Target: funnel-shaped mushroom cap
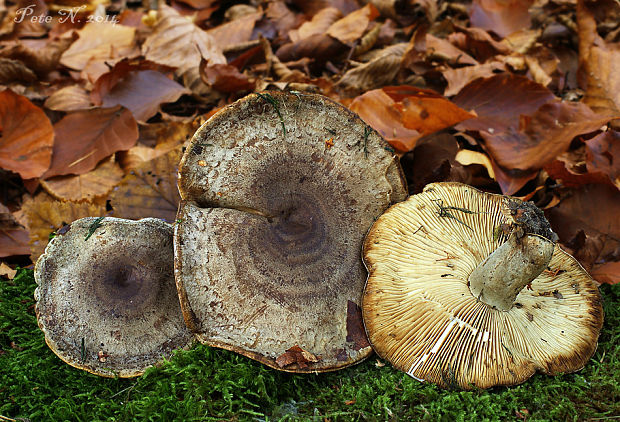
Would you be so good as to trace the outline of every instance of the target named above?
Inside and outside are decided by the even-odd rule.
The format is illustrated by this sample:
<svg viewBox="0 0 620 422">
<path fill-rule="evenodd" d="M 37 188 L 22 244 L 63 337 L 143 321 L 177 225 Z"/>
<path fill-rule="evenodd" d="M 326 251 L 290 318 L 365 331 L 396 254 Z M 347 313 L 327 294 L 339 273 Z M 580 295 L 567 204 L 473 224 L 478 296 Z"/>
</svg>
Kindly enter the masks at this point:
<svg viewBox="0 0 620 422">
<path fill-rule="evenodd" d="M 373 221 L 392 203 L 404 199 L 406 192 L 398 161 L 385 141 L 349 110 L 321 96 L 273 92 L 268 94 L 250 95 L 216 114 L 197 131 L 180 164 L 179 188 L 184 202 L 180 208 L 175 236 L 175 260 L 177 285 L 186 322 L 204 343 L 238 352 L 278 369 L 297 372 L 327 371 L 350 365 L 372 352 L 363 330 L 360 305 L 366 274 L 360 255 L 363 238 Z"/>
<path fill-rule="evenodd" d="M 174 282 L 173 263 L 172 226 L 152 218 L 135 221 L 107 217 L 103 219 L 90 217 L 77 220 L 54 237 L 36 264 L 35 276 L 38 286 L 35 292 L 37 318 L 48 345 L 62 360 L 73 366 L 101 376 L 133 377 L 142 374 L 148 367 L 169 356 L 175 349 L 189 347 L 193 337 L 184 323 Z"/>
<path fill-rule="evenodd" d="M 417 379 L 430 381 L 445 387 L 486 388 L 497 385 L 514 385 L 524 381 L 537 371 L 552 374 L 580 370 L 594 353 L 603 319 L 600 295 L 594 282 L 576 260 L 555 245 L 547 268 L 516 295 L 513 305 L 504 312 L 478 300 L 472 293 L 468 284 L 470 275 L 488 256 L 507 240 L 501 229 L 511 222 L 505 211 L 507 197 L 484 193 L 465 185 L 454 183 L 437 183 L 426 186 L 424 192 L 392 207 L 376 221 L 365 240 L 363 256 L 369 275 L 363 301 L 364 322 L 371 343 L 379 355 Z"/>
</svg>

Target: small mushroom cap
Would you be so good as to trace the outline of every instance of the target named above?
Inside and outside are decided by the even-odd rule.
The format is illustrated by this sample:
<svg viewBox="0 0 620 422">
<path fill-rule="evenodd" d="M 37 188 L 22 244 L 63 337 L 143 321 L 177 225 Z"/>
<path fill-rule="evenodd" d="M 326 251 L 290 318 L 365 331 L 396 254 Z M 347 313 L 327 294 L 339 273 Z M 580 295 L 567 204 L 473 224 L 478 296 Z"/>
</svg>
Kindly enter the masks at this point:
<svg viewBox="0 0 620 422">
<path fill-rule="evenodd" d="M 150 218 L 134 221 L 108 217 L 101 219 L 90 217 L 74 221 L 51 240 L 35 267 L 35 278 L 38 285 L 35 292 L 37 318 L 48 345 L 61 359 L 70 365 L 105 377 L 131 377 L 140 375 L 149 367 L 170 356 L 173 350 L 191 346 L 193 336 L 184 323 L 174 282 L 173 263 L 172 227 L 160 220 Z"/>
<path fill-rule="evenodd" d="M 497 228 L 511 221 L 502 211 L 507 197 L 481 192 L 469 186 L 456 183 L 434 183 L 426 187 L 422 193 L 392 207 L 376 221 L 365 240 L 363 255 L 369 274 L 363 300 L 363 314 L 365 327 L 371 343 L 378 354 L 399 369 L 418 379 L 432 382 L 444 387 L 483 388 L 499 385 L 513 385 L 521 383 L 538 371 L 552 375 L 580 370 L 594 353 L 603 320 L 601 299 L 595 283 L 575 259 L 556 246 L 548 268 L 519 293 L 512 308 L 507 311 L 500 311 L 476 299 L 468 287 L 468 279 L 473 270 L 507 238 L 504 234 L 497 236 Z"/>
<path fill-rule="evenodd" d="M 371 353 L 361 319 L 361 297 L 366 276 L 360 255 L 363 238 L 373 221 L 392 203 L 406 198 L 406 189 L 398 161 L 385 141 L 354 114 L 335 102 L 316 95 L 271 92 L 267 94 L 248 96 L 216 114 L 195 134 L 180 164 L 179 189 L 184 200 L 179 211 L 175 237 L 176 278 L 182 309 L 188 325 L 204 343 L 237 352 L 275 368 L 295 372 L 313 372 L 334 370 L 359 361 Z M 296 354 L 288 349 L 304 351 Z"/>
</svg>

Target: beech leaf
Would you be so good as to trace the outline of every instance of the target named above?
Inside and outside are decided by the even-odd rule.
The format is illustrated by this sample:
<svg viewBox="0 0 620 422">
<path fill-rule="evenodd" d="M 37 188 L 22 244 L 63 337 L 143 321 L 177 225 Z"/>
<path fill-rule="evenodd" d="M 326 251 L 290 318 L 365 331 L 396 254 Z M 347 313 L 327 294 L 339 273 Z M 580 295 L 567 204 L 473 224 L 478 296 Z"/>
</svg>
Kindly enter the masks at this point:
<svg viewBox="0 0 620 422">
<path fill-rule="evenodd" d="M 54 142 L 54 132 L 51 122 L 42 110 L 31 103 L 28 99 L 9 90 L 0 92 L 0 167 L 18 173 L 22 178 L 27 179 L 39 177 L 49 168 L 52 156 L 52 146 Z"/>
<path fill-rule="evenodd" d="M 138 137 L 138 127 L 130 111 L 118 106 L 110 108 L 100 108 L 70 113 L 53 126 L 56 137 L 52 165 L 49 171 L 45 173 L 44 177 L 49 178 L 54 176 L 70 174 L 83 174 L 95 168 L 98 162 L 116 152 L 128 149 L 135 144 Z"/>
</svg>

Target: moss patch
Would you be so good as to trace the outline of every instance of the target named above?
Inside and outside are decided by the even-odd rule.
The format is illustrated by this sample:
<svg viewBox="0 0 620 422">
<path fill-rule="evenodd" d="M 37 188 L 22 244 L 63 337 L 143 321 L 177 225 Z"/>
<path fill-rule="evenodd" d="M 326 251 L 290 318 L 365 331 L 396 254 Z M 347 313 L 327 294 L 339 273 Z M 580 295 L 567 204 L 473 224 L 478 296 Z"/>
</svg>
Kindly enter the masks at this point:
<svg viewBox="0 0 620 422">
<path fill-rule="evenodd" d="M 620 416 L 620 285 L 601 287 L 605 303 L 605 322 L 596 353 L 585 369 L 577 373 L 554 377 L 536 375 L 520 386 L 468 392 L 439 390 L 436 386 L 420 383 L 380 362 L 374 357 L 357 366 L 330 374 L 314 375 L 293 375 L 279 372 L 233 353 L 198 345 L 191 350 L 178 352 L 161 367 L 149 369 L 142 378 L 126 380 L 101 378 L 67 366 L 47 348 L 34 316 L 34 282 L 32 271 L 22 269 L 13 281 L 0 280 L 0 415 L 12 419 L 93 421 L 98 420 L 207 420 L 222 419 L 245 420 L 447 420 L 582 420 L 590 418 L 611 418 Z"/>
</svg>

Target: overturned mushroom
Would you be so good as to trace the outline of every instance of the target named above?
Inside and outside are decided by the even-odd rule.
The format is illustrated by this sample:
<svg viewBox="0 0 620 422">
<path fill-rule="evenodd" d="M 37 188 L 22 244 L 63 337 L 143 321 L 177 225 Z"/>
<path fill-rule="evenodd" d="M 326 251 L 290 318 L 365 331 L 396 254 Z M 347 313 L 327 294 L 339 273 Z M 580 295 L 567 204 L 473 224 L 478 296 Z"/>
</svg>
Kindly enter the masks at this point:
<svg viewBox="0 0 620 422">
<path fill-rule="evenodd" d="M 390 204 L 404 199 L 406 192 L 398 161 L 385 141 L 355 115 L 338 104 L 318 95 L 272 92 L 251 95 L 220 111 L 198 130 L 186 151 L 179 168 L 179 190 L 184 201 L 179 211 L 175 235 L 175 269 L 182 309 L 188 325 L 204 343 L 238 352 L 275 368 L 296 372 L 329 371 L 358 362 L 371 352 L 361 321 L 361 296 L 366 275 L 359 253 L 364 235 L 372 223 Z"/>
<path fill-rule="evenodd" d="M 35 278 L 38 285 L 35 292 L 37 320 L 49 347 L 66 363 L 95 374 L 110 377 L 133 377 L 141 374 L 149 367 L 170 356 L 173 350 L 188 347 L 192 341 L 192 335 L 186 327 L 181 312 L 174 281 L 173 264 L 172 227 L 160 220 L 150 218 L 136 221 L 105 217 L 91 218 L 79 219 L 62 229 L 50 242 L 35 266 Z"/>
<path fill-rule="evenodd" d="M 481 192 L 471 187 L 455 183 L 436 183 L 427 186 L 424 192 L 394 206 L 378 219 L 369 232 L 364 244 L 364 261 L 369 271 L 363 302 L 364 323 L 371 343 L 379 355 L 416 379 L 430 381 L 444 387 L 485 388 L 497 385 L 513 385 L 523 382 L 537 370 L 552 375 L 581 369 L 594 352 L 603 320 L 601 301 L 596 285 L 577 261 L 554 244 L 555 237 L 541 211 L 532 205 L 513 198 Z"/>
</svg>

